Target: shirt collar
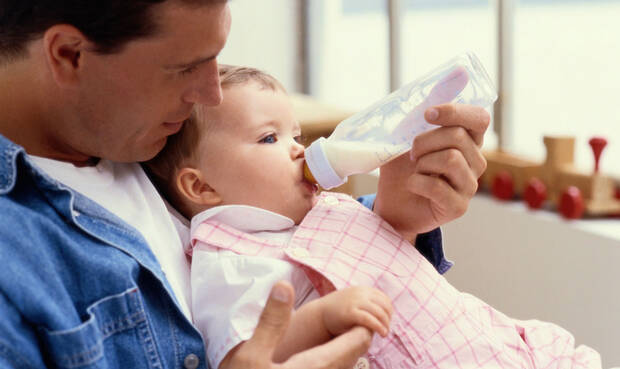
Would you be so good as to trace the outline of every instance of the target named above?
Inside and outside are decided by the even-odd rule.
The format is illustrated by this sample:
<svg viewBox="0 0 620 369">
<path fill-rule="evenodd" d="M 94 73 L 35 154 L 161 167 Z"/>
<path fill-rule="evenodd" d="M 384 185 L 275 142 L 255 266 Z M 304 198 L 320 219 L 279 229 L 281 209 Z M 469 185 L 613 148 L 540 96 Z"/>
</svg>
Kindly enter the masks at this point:
<svg viewBox="0 0 620 369">
<path fill-rule="evenodd" d="M 17 159 L 20 153 L 24 152 L 23 148 L 15 144 L 0 134 L 0 193 L 3 194 L 7 193 L 12 190 L 15 184 L 17 175 Z"/>
<path fill-rule="evenodd" d="M 263 209 L 251 206 L 243 205 L 224 205 L 208 209 L 194 216 L 191 222 L 191 233 L 193 234 L 195 229 L 203 222 L 209 219 L 218 221 L 233 227 L 241 231 L 249 233 L 267 231 L 281 231 L 293 227 L 295 224 L 293 220 L 285 216 Z"/>
<path fill-rule="evenodd" d="M 190 226 L 190 221 L 184 216 L 175 208 L 163 197 L 162 196 L 162 200 L 163 200 L 166 207 L 171 216 L 182 225 L 188 228 L 189 230 Z"/>
</svg>

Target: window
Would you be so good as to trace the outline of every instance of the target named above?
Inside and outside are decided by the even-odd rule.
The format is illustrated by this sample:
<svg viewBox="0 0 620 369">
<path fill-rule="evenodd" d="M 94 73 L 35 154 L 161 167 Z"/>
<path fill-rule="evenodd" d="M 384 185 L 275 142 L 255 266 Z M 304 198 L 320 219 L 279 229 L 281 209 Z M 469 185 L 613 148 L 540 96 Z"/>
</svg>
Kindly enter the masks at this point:
<svg viewBox="0 0 620 369">
<path fill-rule="evenodd" d="M 321 100 L 356 111 L 368 106 L 390 92 L 390 66 L 388 1 L 384 0 L 308 0 L 309 16 L 310 93 Z M 462 52 L 473 51 L 478 56 L 493 79 L 496 73 L 496 28 L 494 7 L 486 0 L 411 0 L 407 1 L 401 0 L 398 53 L 401 59 L 396 64 L 400 66 L 398 86 L 408 83 Z M 495 142 L 489 133 L 490 143 Z"/>
<path fill-rule="evenodd" d="M 502 41 L 510 47 L 509 89 L 505 97 L 510 108 L 504 122 L 504 148 L 522 155 L 541 160 L 544 155 L 543 134 L 573 135 L 577 138 L 576 163 L 582 170 L 591 170 L 594 161 L 587 140 L 594 135 L 605 136 L 610 141 L 602 157 L 601 167 L 603 172 L 620 176 L 620 166 L 615 162 L 620 156 L 620 123 L 615 100 L 620 98 L 620 49 L 616 46 L 620 28 L 617 16 L 620 12 L 620 0 L 501 0 L 507 9 L 512 31 L 505 34 Z M 310 93 L 322 100 L 354 110 L 359 110 L 384 96 L 390 89 L 390 66 L 388 0 L 308 0 L 309 13 L 309 87 Z M 477 54 L 494 81 L 498 80 L 498 0 L 399 0 L 402 10 L 399 17 L 400 40 L 399 46 L 401 84 L 410 81 L 462 51 L 471 50 Z M 485 144 L 487 148 L 495 147 L 497 140 L 490 128 Z"/>
<path fill-rule="evenodd" d="M 514 73 L 513 79 L 514 93 L 510 149 L 540 157 L 545 154 L 541 138 L 544 134 L 572 135 L 577 138 L 575 156 L 578 166 L 585 170 L 593 170 L 593 156 L 587 141 L 593 134 L 607 137 L 609 144 L 602 156 L 601 171 L 620 177 L 620 115 L 617 110 L 620 97 L 620 50 L 618 46 L 620 1 L 589 0 L 583 1 L 520 0 L 515 5 L 513 41 Z"/>
<path fill-rule="evenodd" d="M 496 16 L 494 6 L 489 5 L 488 0 L 450 1 L 415 0 L 402 2 L 404 9 L 401 49 L 404 82 L 408 81 L 444 62 L 457 54 L 466 51 L 473 51 L 481 60 L 491 78 L 495 80 L 496 69 Z"/>
<path fill-rule="evenodd" d="M 388 28 L 385 0 L 309 0 L 309 75 L 309 87 L 311 94 L 324 101 L 355 111 L 361 109 L 386 95 L 389 91 Z"/>
<path fill-rule="evenodd" d="M 497 79 L 497 34 L 496 11 L 493 1 L 481 0 L 413 0 L 405 1 L 401 0 L 403 9 L 400 51 L 403 82 L 405 83 L 443 63 L 458 54 L 468 51 L 474 52 L 479 58 L 492 80 L 496 83 Z M 493 127 L 490 127 L 485 139 L 485 147 L 496 147 L 496 139 L 493 133 Z"/>
</svg>

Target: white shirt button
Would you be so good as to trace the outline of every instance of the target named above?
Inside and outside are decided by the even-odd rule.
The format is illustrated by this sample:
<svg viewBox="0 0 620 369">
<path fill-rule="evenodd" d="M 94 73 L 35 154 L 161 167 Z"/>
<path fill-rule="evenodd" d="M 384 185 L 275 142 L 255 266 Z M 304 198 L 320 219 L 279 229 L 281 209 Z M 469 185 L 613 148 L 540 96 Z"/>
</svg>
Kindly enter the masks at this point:
<svg viewBox="0 0 620 369">
<path fill-rule="evenodd" d="M 199 365 L 199 360 L 198 356 L 192 353 L 192 354 L 187 355 L 184 360 L 184 368 L 187 369 L 196 369 Z"/>
<path fill-rule="evenodd" d="M 327 196 L 324 198 L 324 202 L 328 205 L 332 205 L 330 206 L 336 205 L 339 203 L 339 199 L 334 196 Z"/>
<path fill-rule="evenodd" d="M 308 250 L 303 248 L 292 248 L 290 252 L 294 257 L 302 259 L 310 256 L 310 254 Z"/>
<path fill-rule="evenodd" d="M 370 367 L 369 360 L 364 357 L 360 357 L 356 363 L 354 367 L 354 369 L 369 369 Z"/>
</svg>

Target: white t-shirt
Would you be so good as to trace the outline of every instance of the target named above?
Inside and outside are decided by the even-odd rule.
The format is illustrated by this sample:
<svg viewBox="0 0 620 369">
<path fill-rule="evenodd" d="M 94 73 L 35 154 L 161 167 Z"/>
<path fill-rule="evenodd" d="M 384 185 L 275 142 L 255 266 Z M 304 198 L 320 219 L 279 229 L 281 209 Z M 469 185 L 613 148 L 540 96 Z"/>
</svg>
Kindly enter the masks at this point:
<svg viewBox="0 0 620 369">
<path fill-rule="evenodd" d="M 174 223 L 165 203 L 138 163 L 117 163 L 101 159 L 96 166 L 84 167 L 77 167 L 70 163 L 34 156 L 30 156 L 34 163 L 53 178 L 83 194 L 123 220 L 141 233 L 151 248 L 168 280 L 184 314 L 192 322 L 191 308 L 190 265 L 181 240 L 187 240 L 189 231 L 186 227 L 183 235 L 183 224 Z"/>
</svg>

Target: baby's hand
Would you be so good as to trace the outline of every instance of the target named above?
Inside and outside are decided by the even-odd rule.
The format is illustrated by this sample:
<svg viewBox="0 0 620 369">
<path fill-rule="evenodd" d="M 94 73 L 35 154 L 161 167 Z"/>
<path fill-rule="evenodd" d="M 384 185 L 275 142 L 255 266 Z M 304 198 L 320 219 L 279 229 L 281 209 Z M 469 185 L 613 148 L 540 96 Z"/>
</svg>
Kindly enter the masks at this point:
<svg viewBox="0 0 620 369">
<path fill-rule="evenodd" d="M 351 287 L 341 290 L 333 292 L 321 298 L 323 323 L 328 331 L 334 336 L 345 332 L 355 326 L 364 326 L 370 330 L 378 333 L 383 337 L 387 336 L 392 313 L 392 307 L 390 299 L 381 291 L 371 287 L 360 286 L 356 287 Z"/>
</svg>

